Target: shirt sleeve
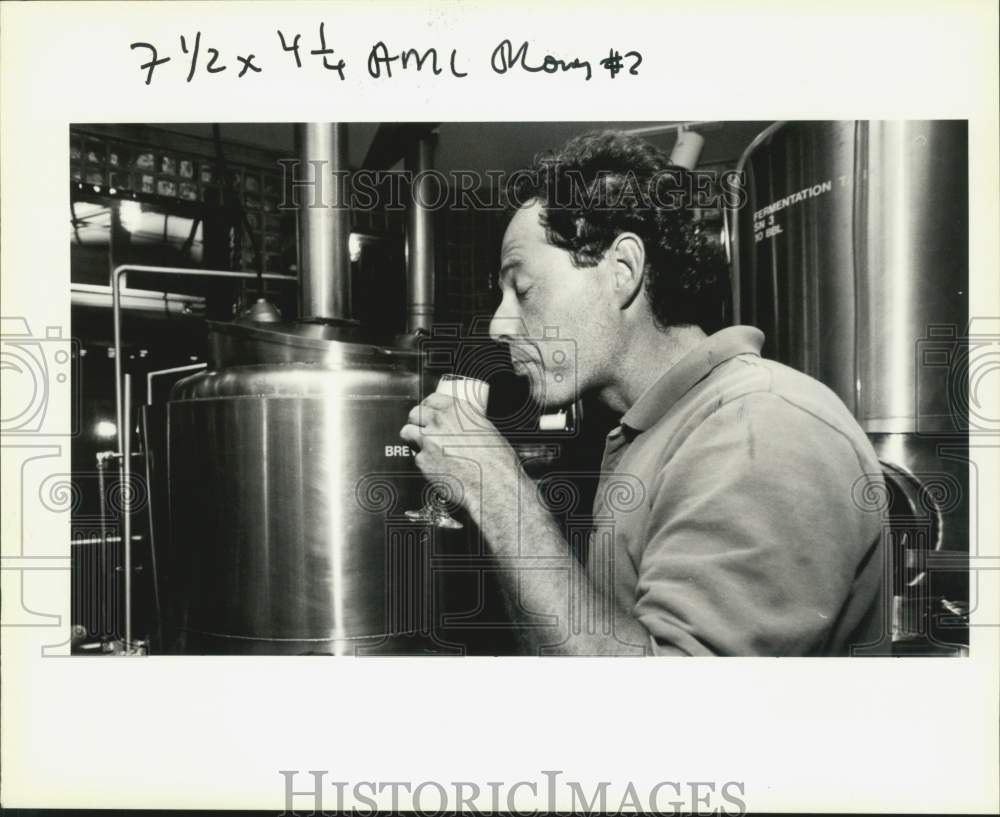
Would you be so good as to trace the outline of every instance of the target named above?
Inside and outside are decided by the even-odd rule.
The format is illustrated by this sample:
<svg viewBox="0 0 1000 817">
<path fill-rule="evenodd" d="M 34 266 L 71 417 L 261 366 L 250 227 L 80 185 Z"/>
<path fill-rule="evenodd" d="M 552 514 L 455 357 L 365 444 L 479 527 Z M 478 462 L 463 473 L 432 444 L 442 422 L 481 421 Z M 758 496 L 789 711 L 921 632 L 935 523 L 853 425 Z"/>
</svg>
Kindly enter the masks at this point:
<svg viewBox="0 0 1000 817">
<path fill-rule="evenodd" d="M 649 528 L 639 562 L 635 616 L 650 633 L 657 654 L 713 655 L 802 655 L 819 650 L 842 612 L 859 566 L 877 534 L 881 522 L 856 503 L 858 478 L 869 478 L 850 439 L 821 419 L 773 394 L 760 392 L 727 403 L 703 421 L 661 468 L 654 483 Z"/>
</svg>

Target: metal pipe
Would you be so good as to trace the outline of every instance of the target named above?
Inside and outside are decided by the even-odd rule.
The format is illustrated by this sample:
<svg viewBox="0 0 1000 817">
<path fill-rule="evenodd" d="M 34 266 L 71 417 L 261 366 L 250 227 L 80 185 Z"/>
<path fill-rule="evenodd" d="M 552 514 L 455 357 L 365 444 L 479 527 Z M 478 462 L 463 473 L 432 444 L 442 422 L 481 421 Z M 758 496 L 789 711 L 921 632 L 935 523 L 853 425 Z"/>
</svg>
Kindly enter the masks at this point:
<svg viewBox="0 0 1000 817">
<path fill-rule="evenodd" d="M 347 169 L 347 128 L 345 123 L 306 123 L 296 125 L 296 141 L 305 179 L 295 183 L 296 187 L 311 188 L 311 196 L 303 190 L 298 207 L 299 268 L 301 305 L 300 313 L 303 320 L 351 319 L 351 281 L 348 242 L 350 231 L 350 211 L 346 194 Z"/>
<path fill-rule="evenodd" d="M 153 378 L 168 374 L 199 370 L 207 367 L 207 363 L 198 363 L 182 366 L 174 367 L 147 372 L 147 405 L 152 405 L 153 401 Z"/>
<path fill-rule="evenodd" d="M 741 293 L 742 288 L 739 239 L 739 206 L 732 208 L 731 212 L 724 208 L 729 230 L 729 241 L 731 248 L 730 259 L 733 323 L 738 324 L 743 321 Z M 776 121 L 767 127 L 755 137 L 739 158 L 735 170 L 745 187 L 746 181 L 743 175 L 747 163 L 753 151 L 785 125 L 786 121 Z"/>
<path fill-rule="evenodd" d="M 124 630 L 124 646 L 126 651 L 131 650 L 132 644 L 131 576 L 131 491 L 131 433 L 125 433 L 123 440 L 123 455 L 121 461 L 122 482 L 121 495 L 122 513 L 124 572 L 124 594 L 127 602 L 124 606 L 125 625 Z M 131 374 L 125 374 L 123 388 L 124 413 L 127 419 L 131 417 Z"/>
<path fill-rule="evenodd" d="M 116 445 L 123 493 L 127 496 L 129 489 L 127 478 L 129 467 L 126 462 L 130 457 L 126 453 L 130 448 L 126 425 L 129 408 L 130 394 L 126 395 L 122 359 L 121 282 L 127 272 L 135 272 L 154 275 L 175 275 L 185 277 L 201 277 L 247 279 L 258 279 L 257 273 L 136 265 L 125 264 L 112 268 L 110 282 L 112 294 L 114 351 L 116 428 Z M 127 565 L 125 589 L 126 647 L 130 641 L 131 607 L 131 585 Z M 263 279 L 295 281 L 291 276 L 264 273 Z M 129 537 L 130 523 L 127 510 L 124 515 L 125 531 L 123 535 L 127 543 Z M 124 501 L 127 509 L 127 497 Z"/>
<path fill-rule="evenodd" d="M 431 198 L 432 176 L 429 172 L 432 165 L 432 136 L 428 135 L 420 139 L 407 156 L 407 169 L 411 177 L 410 204 L 408 214 L 407 241 L 407 332 L 431 331 L 434 317 L 434 283 L 435 275 L 433 233 L 433 212 L 427 205 Z"/>
<path fill-rule="evenodd" d="M 100 576 L 103 582 L 108 575 L 106 553 L 108 541 L 106 511 L 106 485 L 105 476 L 107 457 L 103 455 L 108 452 L 102 452 L 97 455 L 97 467 L 100 497 L 99 509 L 100 521 L 99 562 Z"/>
<path fill-rule="evenodd" d="M 639 136 L 650 136 L 668 133 L 672 131 L 679 132 L 688 128 L 704 128 L 707 126 L 721 126 L 722 121 L 716 120 L 711 120 L 707 121 L 690 121 L 667 124 L 639 127 L 622 131 L 627 134 Z"/>
<path fill-rule="evenodd" d="M 200 315 L 205 306 L 205 297 L 125 289 L 122 294 L 122 307 L 127 311 L 141 311 L 166 317 L 196 315 Z M 79 284 L 71 284 L 71 305 L 100 308 L 110 308 L 112 304 L 110 290 L 107 286 Z"/>
<path fill-rule="evenodd" d="M 122 379 L 123 374 L 121 324 L 121 280 L 127 272 L 135 272 L 154 275 L 175 275 L 185 277 L 199 277 L 245 279 L 255 279 L 259 277 L 257 273 L 138 265 L 127 264 L 113 267 L 110 284 L 112 292 L 113 324 L 115 375 L 115 389 L 117 449 L 116 453 L 121 457 L 123 453 L 123 442 L 125 435 L 123 410 Z M 293 276 L 274 274 L 264 274 L 263 279 L 293 282 L 297 280 Z"/>
<path fill-rule="evenodd" d="M 145 467 L 145 478 L 147 489 L 150 495 L 150 501 L 147 501 L 147 511 L 149 530 L 149 547 L 156 614 L 157 638 L 157 646 L 159 647 L 163 644 L 162 611 L 160 592 L 159 575 L 155 533 L 156 528 L 153 511 L 151 467 L 149 451 L 150 451 L 148 419 L 148 410 L 141 412 L 141 430 L 145 454 L 143 458 Z"/>
</svg>

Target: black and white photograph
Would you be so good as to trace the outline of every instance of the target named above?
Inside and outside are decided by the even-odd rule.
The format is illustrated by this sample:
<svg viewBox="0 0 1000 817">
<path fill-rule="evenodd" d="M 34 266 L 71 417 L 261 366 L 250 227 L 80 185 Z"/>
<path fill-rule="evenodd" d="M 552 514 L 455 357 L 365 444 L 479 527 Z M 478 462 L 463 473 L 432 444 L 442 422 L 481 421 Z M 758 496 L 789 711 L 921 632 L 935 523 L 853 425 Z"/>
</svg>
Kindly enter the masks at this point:
<svg viewBox="0 0 1000 817">
<path fill-rule="evenodd" d="M 1000 563 L 1000 9 L 986 0 L 630 1 L 420 0 L 0 2 L 0 808 L 17 815 L 96 813 L 421 814 L 996 814 L 1000 808 Z"/>
<path fill-rule="evenodd" d="M 73 651 L 82 654 L 803 655 L 964 655 L 968 647 L 967 394 L 960 386 L 968 365 L 969 326 L 967 128 L 965 121 L 812 121 L 808 122 L 524 123 L 351 123 L 71 126 L 69 137 L 71 284 L 81 434 L 73 442 Z"/>
</svg>

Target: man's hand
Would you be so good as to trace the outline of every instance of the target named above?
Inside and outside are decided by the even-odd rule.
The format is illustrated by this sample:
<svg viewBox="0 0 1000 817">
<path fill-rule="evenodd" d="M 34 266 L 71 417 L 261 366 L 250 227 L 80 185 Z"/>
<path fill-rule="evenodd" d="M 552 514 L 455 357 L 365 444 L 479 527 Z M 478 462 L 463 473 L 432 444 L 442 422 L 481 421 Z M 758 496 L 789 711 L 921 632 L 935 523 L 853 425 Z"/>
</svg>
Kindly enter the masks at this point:
<svg viewBox="0 0 1000 817">
<path fill-rule="evenodd" d="M 511 617 L 522 626 L 521 639 L 530 655 L 544 652 L 574 654 L 642 654 L 650 638 L 640 623 L 614 601 L 613 587 L 596 588 L 568 547 L 554 519 L 540 503 L 534 482 L 524 473 L 511 446 L 471 403 L 435 392 L 410 412 L 408 424 L 401 429 L 400 437 L 418 451 L 414 461 L 429 480 L 457 481 L 463 493 L 461 500 L 496 558 Z M 598 620 L 596 628 L 587 623 L 601 611 L 614 615 L 611 621 Z"/>
<path fill-rule="evenodd" d="M 456 497 L 478 524 L 484 502 L 491 502 L 498 490 L 505 486 L 511 494 L 519 466 L 514 450 L 484 415 L 470 402 L 434 392 L 408 414 L 408 423 L 400 430 L 400 437 L 417 451 L 414 462 L 430 481 L 438 480 L 460 488 L 460 495 Z"/>
</svg>

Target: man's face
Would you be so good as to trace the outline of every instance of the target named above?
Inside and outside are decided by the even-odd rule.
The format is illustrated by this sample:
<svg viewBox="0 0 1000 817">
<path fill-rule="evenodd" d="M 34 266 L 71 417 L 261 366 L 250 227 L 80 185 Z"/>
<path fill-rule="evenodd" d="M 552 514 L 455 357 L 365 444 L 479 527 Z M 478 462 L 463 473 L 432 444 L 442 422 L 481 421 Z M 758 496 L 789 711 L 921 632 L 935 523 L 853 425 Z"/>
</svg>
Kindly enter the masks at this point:
<svg viewBox="0 0 1000 817">
<path fill-rule="evenodd" d="M 522 207 L 512 218 L 503 239 L 500 263 L 500 281 L 502 300 L 491 321 L 490 334 L 496 340 L 509 344 L 515 372 L 530 379 L 532 397 L 544 407 L 552 408 L 572 403 L 582 392 L 600 387 L 615 354 L 613 339 L 614 315 L 607 289 L 607 273 L 602 262 L 594 267 L 575 267 L 569 252 L 548 243 L 544 227 L 540 224 L 541 205 L 534 202 Z"/>
</svg>

